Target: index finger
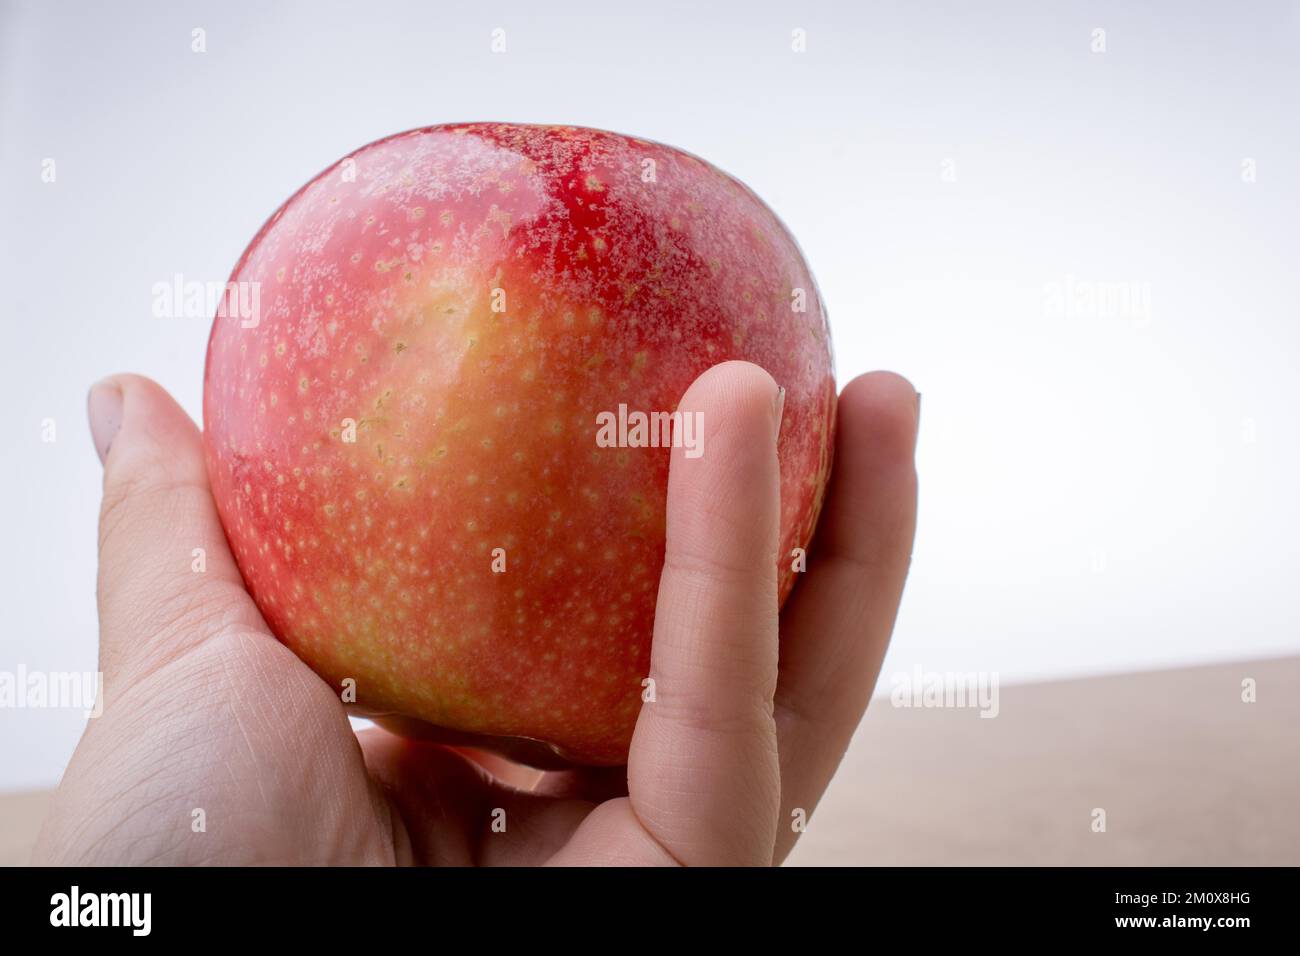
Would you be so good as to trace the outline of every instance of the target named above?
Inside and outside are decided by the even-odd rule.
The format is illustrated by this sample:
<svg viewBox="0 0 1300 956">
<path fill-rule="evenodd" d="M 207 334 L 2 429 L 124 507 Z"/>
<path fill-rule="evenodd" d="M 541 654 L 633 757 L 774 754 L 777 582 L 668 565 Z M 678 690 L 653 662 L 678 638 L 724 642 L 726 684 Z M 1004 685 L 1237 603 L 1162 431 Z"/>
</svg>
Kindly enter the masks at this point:
<svg viewBox="0 0 1300 956">
<path fill-rule="evenodd" d="M 776 566 L 779 518 L 779 471 L 776 448 L 782 394 L 768 373 L 749 363 L 728 362 L 708 370 L 688 389 L 678 408 L 685 415 L 699 415 L 705 439 L 701 456 L 692 459 L 680 448 L 673 449 L 669 476 L 666 551 L 656 610 L 651 665 L 656 698 L 643 706 L 633 736 L 628 772 L 631 805 L 642 825 L 681 864 L 767 865 L 771 859 L 780 796 L 773 705 L 777 671 L 778 616 Z"/>
</svg>

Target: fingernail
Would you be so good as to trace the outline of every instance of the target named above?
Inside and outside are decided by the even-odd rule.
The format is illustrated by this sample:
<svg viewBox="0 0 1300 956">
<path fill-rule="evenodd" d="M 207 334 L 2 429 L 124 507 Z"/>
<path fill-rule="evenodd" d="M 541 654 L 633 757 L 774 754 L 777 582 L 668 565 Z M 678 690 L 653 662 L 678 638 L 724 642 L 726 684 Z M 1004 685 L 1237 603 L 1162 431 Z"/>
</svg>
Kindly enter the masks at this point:
<svg viewBox="0 0 1300 956">
<path fill-rule="evenodd" d="M 122 424 L 123 398 L 120 387 L 109 380 L 103 380 L 94 384 L 89 391 L 87 402 L 88 415 L 92 439 L 102 465 L 105 461 L 112 443 Z"/>
<path fill-rule="evenodd" d="M 922 394 L 918 391 L 916 394 L 916 427 L 918 434 L 921 414 L 921 406 Z"/>
<path fill-rule="evenodd" d="M 775 400 L 775 433 L 779 437 L 783 417 L 786 391 L 784 387 L 778 387 L 778 391 Z"/>
</svg>

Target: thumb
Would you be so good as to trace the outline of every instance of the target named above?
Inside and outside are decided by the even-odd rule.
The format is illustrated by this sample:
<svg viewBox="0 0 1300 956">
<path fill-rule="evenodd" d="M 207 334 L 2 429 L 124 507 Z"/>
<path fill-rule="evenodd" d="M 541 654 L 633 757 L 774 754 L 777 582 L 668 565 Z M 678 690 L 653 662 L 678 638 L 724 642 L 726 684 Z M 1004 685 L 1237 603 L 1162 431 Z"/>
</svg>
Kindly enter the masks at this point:
<svg viewBox="0 0 1300 956">
<path fill-rule="evenodd" d="M 117 375 L 93 385 L 87 401 L 93 443 L 104 465 L 103 494 L 99 525 L 99 569 L 97 591 L 100 625 L 100 668 L 107 674 L 153 670 L 221 631 L 267 629 L 246 591 L 225 539 L 209 487 L 201 434 L 189 417 L 159 385 L 138 375 Z"/>
</svg>

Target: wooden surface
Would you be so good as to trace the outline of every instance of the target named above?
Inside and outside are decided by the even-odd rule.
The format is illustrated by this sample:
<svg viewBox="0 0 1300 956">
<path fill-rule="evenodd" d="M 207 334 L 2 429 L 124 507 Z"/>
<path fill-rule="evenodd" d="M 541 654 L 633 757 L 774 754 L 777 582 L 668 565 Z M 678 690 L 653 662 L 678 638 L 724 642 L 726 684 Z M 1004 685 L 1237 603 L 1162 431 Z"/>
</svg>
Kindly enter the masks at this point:
<svg viewBox="0 0 1300 956">
<path fill-rule="evenodd" d="M 1300 865 L 1300 657 L 1294 658 L 1000 688 L 998 717 L 984 720 L 975 710 L 901 709 L 889 704 L 890 674 L 882 675 L 880 691 L 837 776 L 790 861 L 794 865 L 888 864 Z M 25 864 L 48 799 L 47 794 L 0 795 L 0 864 Z M 1257 702 L 1242 702 L 1242 680 L 1256 681 Z M 1106 811 L 1106 832 L 1092 831 L 1096 808 Z"/>
<path fill-rule="evenodd" d="M 49 799 L 49 794 L 45 792 L 0 795 L 0 865 L 10 866 L 26 864 Z"/>
<path fill-rule="evenodd" d="M 1300 865 L 1300 663 L 1296 658 L 1001 688 L 999 716 L 984 720 L 973 710 L 894 709 L 886 698 L 876 698 L 826 797 L 789 862 L 797 864 Z M 1257 703 L 1242 702 L 1242 680 L 1256 681 Z M 1106 832 L 1092 832 L 1095 808 L 1106 810 Z M 889 690 L 889 675 L 883 675 L 879 690 Z"/>
</svg>

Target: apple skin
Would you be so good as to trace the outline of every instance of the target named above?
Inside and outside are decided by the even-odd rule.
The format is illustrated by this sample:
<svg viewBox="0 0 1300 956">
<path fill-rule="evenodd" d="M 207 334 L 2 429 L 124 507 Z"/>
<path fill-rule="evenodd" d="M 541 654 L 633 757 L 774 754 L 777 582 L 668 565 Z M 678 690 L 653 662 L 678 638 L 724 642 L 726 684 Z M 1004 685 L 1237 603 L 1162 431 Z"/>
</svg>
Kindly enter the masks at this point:
<svg viewBox="0 0 1300 956">
<path fill-rule="evenodd" d="M 791 552 L 811 540 L 830 470 L 836 396 L 828 327 L 813 277 L 789 231 L 746 186 L 694 156 L 654 142 L 578 127 L 473 123 L 416 129 L 367 145 L 322 173 L 288 200 L 259 231 L 233 270 L 231 282 L 260 284 L 257 321 L 219 312 L 210 336 L 204 386 L 205 443 L 214 498 L 244 581 L 275 635 L 337 690 L 352 678 L 360 711 L 429 723 L 456 733 L 539 740 L 568 762 L 625 763 L 648 669 L 658 581 L 663 558 L 669 450 L 597 447 L 597 414 L 616 410 L 672 411 L 694 378 L 718 362 L 739 358 L 763 366 L 786 391 L 779 457 L 782 484 L 779 598 L 794 585 Z M 493 570 L 494 549 L 504 549 L 505 571 Z"/>
</svg>

